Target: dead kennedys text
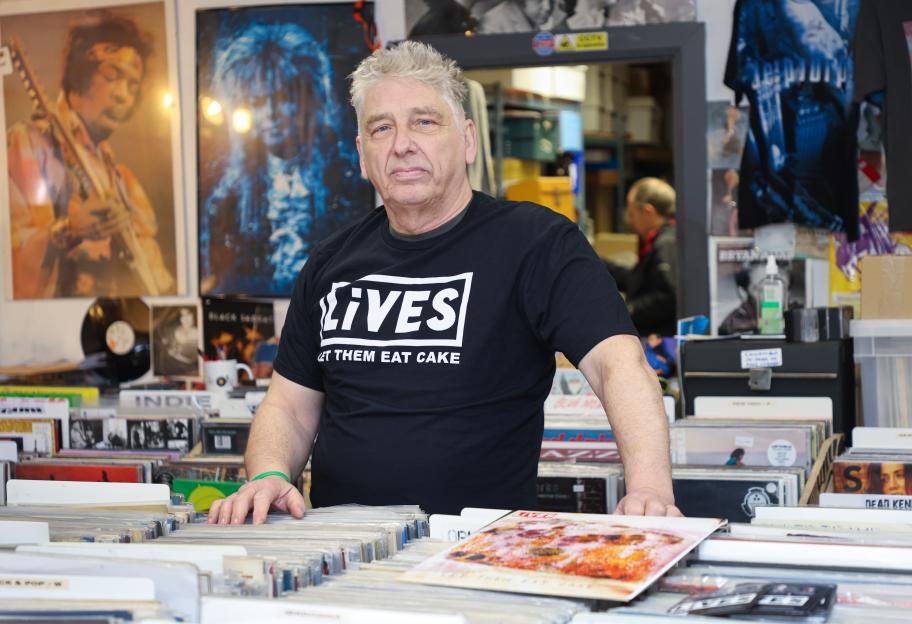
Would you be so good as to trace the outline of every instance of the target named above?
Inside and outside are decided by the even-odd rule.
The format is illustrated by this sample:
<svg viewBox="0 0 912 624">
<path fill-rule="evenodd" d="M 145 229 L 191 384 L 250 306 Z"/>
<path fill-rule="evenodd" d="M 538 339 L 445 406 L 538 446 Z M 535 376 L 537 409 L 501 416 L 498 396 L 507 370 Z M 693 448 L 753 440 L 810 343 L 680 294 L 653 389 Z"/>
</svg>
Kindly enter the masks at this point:
<svg viewBox="0 0 912 624">
<path fill-rule="evenodd" d="M 419 350 L 415 351 L 395 350 L 383 350 L 344 348 L 329 348 L 321 351 L 318 356 L 317 361 L 322 363 L 333 362 L 357 362 L 391 364 L 408 364 L 412 363 L 425 364 L 439 364 L 460 365 L 460 351 Z"/>
</svg>

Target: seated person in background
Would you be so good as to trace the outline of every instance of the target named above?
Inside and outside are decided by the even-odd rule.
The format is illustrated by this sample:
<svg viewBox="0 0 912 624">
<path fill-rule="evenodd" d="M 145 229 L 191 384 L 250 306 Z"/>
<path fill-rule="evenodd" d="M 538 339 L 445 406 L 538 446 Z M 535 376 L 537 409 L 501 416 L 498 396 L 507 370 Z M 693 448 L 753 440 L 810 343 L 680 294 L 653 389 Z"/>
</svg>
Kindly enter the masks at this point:
<svg viewBox="0 0 912 624">
<path fill-rule="evenodd" d="M 639 259 L 636 265 L 631 269 L 606 261 L 608 269 L 625 295 L 628 309 L 635 326 L 642 336 L 653 334 L 671 336 L 675 335 L 676 315 L 677 258 L 675 215 L 675 191 L 669 184 L 657 178 L 646 178 L 639 179 L 630 189 L 627 196 L 626 221 L 630 230 L 639 236 Z"/>
</svg>

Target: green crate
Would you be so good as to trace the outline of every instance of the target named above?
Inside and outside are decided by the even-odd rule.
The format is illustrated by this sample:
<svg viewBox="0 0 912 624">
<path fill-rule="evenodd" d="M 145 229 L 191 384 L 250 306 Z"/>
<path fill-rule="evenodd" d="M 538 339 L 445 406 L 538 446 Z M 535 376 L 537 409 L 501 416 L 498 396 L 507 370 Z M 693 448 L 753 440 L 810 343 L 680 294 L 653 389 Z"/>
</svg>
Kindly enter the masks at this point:
<svg viewBox="0 0 912 624">
<path fill-rule="evenodd" d="M 531 111 L 518 114 L 507 114 L 504 118 L 504 157 L 510 157 L 530 160 L 545 161 L 552 161 L 556 157 L 559 135 L 557 117 L 550 115 L 546 116 Z"/>
</svg>

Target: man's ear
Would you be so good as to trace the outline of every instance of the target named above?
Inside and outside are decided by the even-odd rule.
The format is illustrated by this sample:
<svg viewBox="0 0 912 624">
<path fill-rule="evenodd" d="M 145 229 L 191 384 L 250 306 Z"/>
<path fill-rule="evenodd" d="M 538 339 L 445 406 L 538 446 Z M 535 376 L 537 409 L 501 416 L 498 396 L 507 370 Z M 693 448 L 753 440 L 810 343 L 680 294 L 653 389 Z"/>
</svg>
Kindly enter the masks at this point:
<svg viewBox="0 0 912 624">
<path fill-rule="evenodd" d="M 464 136 L 466 147 L 466 151 L 465 155 L 466 161 L 466 165 L 470 165 L 475 161 L 478 150 L 478 142 L 477 129 L 472 119 L 466 119 L 464 125 Z"/>
<path fill-rule="evenodd" d="M 369 179 L 367 173 L 365 166 L 365 162 L 362 149 L 361 139 L 360 132 L 356 137 L 356 146 L 359 157 L 359 165 L 361 173 L 362 178 L 366 180 Z"/>
</svg>

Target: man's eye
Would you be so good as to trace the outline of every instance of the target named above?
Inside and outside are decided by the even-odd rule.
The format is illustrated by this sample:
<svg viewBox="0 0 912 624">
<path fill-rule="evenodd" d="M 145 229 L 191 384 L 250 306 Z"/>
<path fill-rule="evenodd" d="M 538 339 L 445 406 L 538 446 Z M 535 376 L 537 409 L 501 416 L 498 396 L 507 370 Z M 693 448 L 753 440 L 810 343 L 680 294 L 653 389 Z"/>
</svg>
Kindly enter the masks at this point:
<svg viewBox="0 0 912 624">
<path fill-rule="evenodd" d="M 384 134 L 388 132 L 391 128 L 391 126 L 387 125 L 376 126 L 372 131 L 371 134 L 375 136 Z"/>
<path fill-rule="evenodd" d="M 436 125 L 436 121 L 429 119 L 420 119 L 417 121 L 417 125 L 422 128 L 429 128 Z"/>
</svg>

